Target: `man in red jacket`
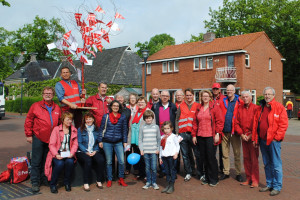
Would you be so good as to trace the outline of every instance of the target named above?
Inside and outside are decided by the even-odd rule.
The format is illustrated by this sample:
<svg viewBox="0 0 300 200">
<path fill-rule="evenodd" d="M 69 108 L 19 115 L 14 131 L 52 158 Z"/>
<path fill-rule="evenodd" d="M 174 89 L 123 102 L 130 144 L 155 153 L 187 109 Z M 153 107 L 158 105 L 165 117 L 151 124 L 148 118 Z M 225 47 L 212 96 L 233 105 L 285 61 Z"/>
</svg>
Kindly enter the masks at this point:
<svg viewBox="0 0 300 200">
<path fill-rule="evenodd" d="M 242 91 L 241 95 L 244 105 L 240 105 L 238 108 L 235 124 L 235 133 L 241 136 L 242 142 L 243 154 L 244 166 L 246 177 L 246 181 L 240 184 L 245 186 L 250 185 L 251 188 L 258 187 L 259 179 L 259 167 L 258 162 L 259 150 L 253 146 L 252 141 L 252 134 L 253 122 L 254 116 L 258 106 L 252 103 L 252 94 L 248 91 Z"/>
<path fill-rule="evenodd" d="M 264 96 L 264 100 L 261 101 L 261 105 L 256 112 L 254 117 L 253 126 L 252 140 L 254 146 L 260 145 L 264 166 L 266 178 L 266 182 L 267 186 L 258 191 L 263 192 L 271 191 L 270 195 L 274 196 L 279 194 L 282 188 L 282 179 L 283 175 L 282 171 L 281 148 L 281 141 L 283 141 L 286 131 L 288 127 L 288 120 L 287 113 L 284 107 L 281 103 L 275 101 L 275 90 L 271 87 L 266 87 L 263 92 Z"/>
<path fill-rule="evenodd" d="M 44 173 L 44 167 L 46 159 L 47 154 L 49 150 L 48 145 L 51 133 L 54 127 L 58 125 L 61 114 L 61 110 L 59 106 L 53 102 L 53 98 L 55 94 L 55 90 L 51 87 L 45 87 L 43 91 L 43 100 L 35 103 L 31 106 L 26 118 L 24 126 L 26 138 L 27 142 L 32 144 L 31 174 L 30 176 L 31 178 L 32 190 L 34 193 L 39 192 L 41 183 L 48 185 L 47 179 Z"/>
<path fill-rule="evenodd" d="M 102 118 L 104 114 L 108 113 L 108 103 L 109 105 L 112 101 L 112 99 L 110 97 L 106 96 L 107 90 L 107 84 L 103 82 L 100 82 L 98 88 L 98 92 L 96 95 L 92 96 L 89 97 L 86 101 L 85 106 L 90 107 L 97 107 L 97 109 L 92 109 L 91 112 L 92 112 L 94 116 L 96 121 L 95 123 L 97 127 L 100 127 Z"/>
</svg>

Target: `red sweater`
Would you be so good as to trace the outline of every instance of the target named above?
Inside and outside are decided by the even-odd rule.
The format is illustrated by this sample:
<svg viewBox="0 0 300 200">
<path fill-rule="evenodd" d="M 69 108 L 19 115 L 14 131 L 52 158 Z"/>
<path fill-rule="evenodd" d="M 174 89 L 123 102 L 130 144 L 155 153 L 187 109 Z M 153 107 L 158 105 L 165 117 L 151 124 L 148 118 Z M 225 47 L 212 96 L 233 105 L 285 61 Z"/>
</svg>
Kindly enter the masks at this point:
<svg viewBox="0 0 300 200">
<path fill-rule="evenodd" d="M 252 103 L 251 102 L 247 108 L 245 105 L 240 105 L 238 108 L 235 124 L 235 132 L 240 135 L 244 134 L 248 135 L 247 136 L 252 134 L 253 122 L 254 117 L 255 113 L 258 108 L 258 106 Z"/>
</svg>

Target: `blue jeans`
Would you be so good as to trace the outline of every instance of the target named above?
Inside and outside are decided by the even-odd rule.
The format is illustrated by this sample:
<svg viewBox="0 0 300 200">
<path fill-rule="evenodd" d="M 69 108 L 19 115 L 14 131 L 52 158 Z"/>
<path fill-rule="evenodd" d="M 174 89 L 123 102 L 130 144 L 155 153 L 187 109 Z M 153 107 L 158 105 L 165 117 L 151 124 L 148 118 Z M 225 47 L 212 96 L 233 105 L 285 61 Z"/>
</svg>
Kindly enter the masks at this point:
<svg viewBox="0 0 300 200">
<path fill-rule="evenodd" d="M 178 159 L 174 160 L 172 155 L 167 157 L 162 157 L 162 159 L 164 166 L 166 175 L 166 179 L 168 183 L 173 183 L 175 182 L 176 172 L 176 160 Z"/>
<path fill-rule="evenodd" d="M 264 140 L 260 140 L 259 142 L 263 160 L 266 178 L 267 187 L 272 188 L 276 190 L 281 191 L 283 174 L 282 169 L 281 150 L 281 142 L 276 141 L 272 141 L 270 145 L 266 145 L 266 141 Z"/>
<path fill-rule="evenodd" d="M 147 182 L 149 182 L 151 184 L 155 184 L 156 182 L 157 165 L 157 154 L 153 153 L 145 153 L 144 156 L 144 158 L 146 169 Z"/>
<path fill-rule="evenodd" d="M 53 158 L 52 162 L 53 166 L 52 175 L 51 179 L 50 186 L 56 186 L 58 178 L 62 170 L 64 169 L 64 185 L 69 185 L 71 184 L 70 181 L 73 170 L 74 164 L 74 158 L 66 158 L 59 160 L 55 158 Z"/>
<path fill-rule="evenodd" d="M 117 157 L 118 163 L 118 171 L 119 169 L 118 176 L 120 178 L 124 178 L 124 151 L 123 144 L 122 142 L 114 143 L 109 143 L 103 142 L 103 149 L 105 153 L 106 160 L 107 176 L 108 180 L 111 181 L 112 179 L 112 161 L 113 149 L 115 152 Z"/>
</svg>

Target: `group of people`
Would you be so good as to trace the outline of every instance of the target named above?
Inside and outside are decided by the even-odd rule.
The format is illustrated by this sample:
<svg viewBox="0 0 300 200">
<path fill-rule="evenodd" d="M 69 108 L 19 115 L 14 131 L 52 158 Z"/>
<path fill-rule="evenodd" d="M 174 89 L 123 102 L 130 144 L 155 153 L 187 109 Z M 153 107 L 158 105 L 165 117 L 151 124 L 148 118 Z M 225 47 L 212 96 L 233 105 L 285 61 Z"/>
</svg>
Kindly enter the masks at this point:
<svg viewBox="0 0 300 200">
<path fill-rule="evenodd" d="M 56 84 L 55 90 L 50 87 L 45 87 L 43 91 L 43 100 L 32 105 L 27 115 L 24 127 L 27 141 L 32 144 L 31 175 L 32 192 L 38 192 L 42 184 L 48 185 L 50 180 L 50 189 L 51 193 L 57 193 L 57 183 L 60 172 L 64 170 L 64 183 L 66 191 L 71 191 L 71 180 L 74 164 L 77 160 L 83 167 L 83 187 L 84 191 L 90 191 L 91 170 L 94 162 L 96 174 L 96 187 L 102 190 L 105 179 L 107 188 L 112 186 L 115 170 L 115 157 L 117 157 L 118 185 L 127 186 L 124 180 L 125 176 L 131 173 L 131 165 L 124 162 L 131 152 L 141 154 L 141 159 L 133 168 L 137 179 L 146 181 L 143 189 L 153 188 L 158 191 L 157 176 L 157 166 L 159 166 L 159 177 L 166 176 L 167 186 L 160 192 L 170 194 L 174 192 L 174 184 L 180 169 L 180 160 L 182 156 L 185 176 L 183 181 L 188 182 L 193 176 L 197 176 L 202 185 L 217 186 L 219 181 L 229 178 L 230 162 L 230 143 L 233 149 L 236 178 L 242 186 L 259 187 L 259 177 L 258 156 L 260 147 L 265 168 L 266 182 L 266 187 L 260 188 L 260 192 L 270 191 L 271 196 L 278 195 L 282 187 L 282 177 L 281 144 L 288 126 L 288 118 L 284 106 L 275 100 L 275 90 L 270 87 L 266 87 L 263 92 L 264 98 L 259 106 L 252 103 L 252 94 L 248 91 L 242 91 L 240 96 L 236 94 L 235 87 L 231 84 L 226 87 L 226 97 L 221 92 L 221 87 L 219 83 L 214 83 L 211 90 L 201 90 L 199 97 L 199 103 L 195 102 L 193 89 L 178 90 L 175 94 L 176 103 L 170 102 L 170 94 L 168 90 L 159 91 L 156 87 L 151 92 L 151 98 L 149 102 L 144 96 L 138 97 L 134 94 L 130 94 L 127 106 L 123 95 L 118 95 L 113 99 L 106 96 L 107 84 L 101 82 L 98 87 L 98 93 L 85 99 L 86 91 L 75 81 L 70 79 L 71 73 L 68 67 L 62 67 L 61 72 L 62 80 Z M 243 157 L 246 180 L 241 176 L 241 144 L 243 152 Z M 55 104 L 52 99 L 56 93 L 62 107 Z M 93 108 L 84 114 L 79 108 L 83 106 Z M 216 157 L 217 149 L 219 149 L 219 165 Z"/>
</svg>

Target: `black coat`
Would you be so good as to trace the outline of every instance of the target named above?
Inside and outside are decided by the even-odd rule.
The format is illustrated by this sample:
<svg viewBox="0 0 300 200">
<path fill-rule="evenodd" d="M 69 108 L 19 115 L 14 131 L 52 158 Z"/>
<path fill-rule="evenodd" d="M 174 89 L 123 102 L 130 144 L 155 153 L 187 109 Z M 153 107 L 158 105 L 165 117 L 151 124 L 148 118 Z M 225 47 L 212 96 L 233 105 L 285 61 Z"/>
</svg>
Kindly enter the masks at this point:
<svg viewBox="0 0 300 200">
<path fill-rule="evenodd" d="M 168 104 L 170 116 L 170 120 L 173 126 L 173 130 L 175 130 L 175 123 L 177 108 L 175 104 L 170 101 L 169 102 L 169 106 Z M 162 102 L 160 101 L 157 106 L 153 107 L 152 106 L 152 111 L 155 113 L 156 123 L 159 127 L 159 108 L 162 107 L 163 107 Z"/>
</svg>

